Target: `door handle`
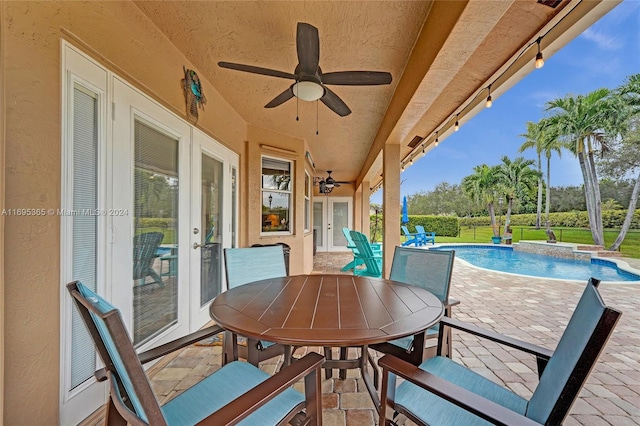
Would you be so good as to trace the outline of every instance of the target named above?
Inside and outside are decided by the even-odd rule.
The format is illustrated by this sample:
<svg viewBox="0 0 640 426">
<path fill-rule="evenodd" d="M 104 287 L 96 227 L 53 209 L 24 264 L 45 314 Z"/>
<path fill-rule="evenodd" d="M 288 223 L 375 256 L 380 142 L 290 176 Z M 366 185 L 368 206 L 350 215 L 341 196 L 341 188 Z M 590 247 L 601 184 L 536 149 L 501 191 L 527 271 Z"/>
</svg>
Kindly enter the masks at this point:
<svg viewBox="0 0 640 426">
<path fill-rule="evenodd" d="M 204 245 L 205 244 L 200 244 L 196 242 L 193 245 L 193 249 L 197 249 L 203 247 Z"/>
</svg>

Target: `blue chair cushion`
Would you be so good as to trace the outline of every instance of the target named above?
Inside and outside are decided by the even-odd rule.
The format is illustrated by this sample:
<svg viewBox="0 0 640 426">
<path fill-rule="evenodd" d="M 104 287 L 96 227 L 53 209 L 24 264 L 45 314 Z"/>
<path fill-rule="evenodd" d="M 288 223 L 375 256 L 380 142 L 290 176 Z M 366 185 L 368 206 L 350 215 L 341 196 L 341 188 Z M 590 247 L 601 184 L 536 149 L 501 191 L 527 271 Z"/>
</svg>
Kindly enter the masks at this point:
<svg viewBox="0 0 640 426">
<path fill-rule="evenodd" d="M 135 411 L 138 416 L 146 422 L 147 418 L 143 408 L 134 390 L 132 381 L 125 369 L 124 364 L 117 348 L 106 325 L 102 319 L 91 312 L 91 316 L 113 363 L 120 380 L 124 387 Z M 77 285 L 78 290 L 83 297 L 92 304 L 93 307 L 103 314 L 113 311 L 118 311 L 115 307 L 80 282 Z"/>
<path fill-rule="evenodd" d="M 234 361 L 226 365 L 202 381 L 182 393 L 161 407 L 168 425 L 194 425 L 227 404 L 264 381 L 271 376 L 256 367 L 245 362 Z M 299 404 L 304 402 L 304 397 L 300 392 L 289 388 L 273 399 L 238 424 L 245 425 L 277 424 Z"/>
<path fill-rule="evenodd" d="M 392 344 L 408 351 L 412 350 L 413 342 L 413 335 L 409 335 L 411 336 L 407 336 L 397 339 L 388 342 Z M 428 329 L 427 330 L 427 336 L 436 335 L 439 331 L 439 324 L 436 325 Z"/>
<path fill-rule="evenodd" d="M 395 403 L 415 415 L 427 424 L 433 426 L 448 425 L 453 426 L 489 425 L 492 424 L 447 401 L 405 380 L 396 390 Z M 527 400 L 445 357 L 433 357 L 423 362 L 418 368 L 433 374 L 479 395 L 514 411 L 524 415 L 527 405 Z"/>
</svg>

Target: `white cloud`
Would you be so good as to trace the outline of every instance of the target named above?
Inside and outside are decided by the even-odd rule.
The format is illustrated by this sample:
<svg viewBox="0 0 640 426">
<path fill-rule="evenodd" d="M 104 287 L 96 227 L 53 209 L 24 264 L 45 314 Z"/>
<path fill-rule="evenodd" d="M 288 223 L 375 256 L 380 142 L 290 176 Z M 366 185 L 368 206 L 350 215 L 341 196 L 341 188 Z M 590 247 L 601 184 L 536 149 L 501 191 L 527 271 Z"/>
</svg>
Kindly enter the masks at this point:
<svg viewBox="0 0 640 426">
<path fill-rule="evenodd" d="M 602 31 L 597 30 L 592 27 L 584 31 L 580 36 L 584 38 L 595 43 L 598 48 L 609 51 L 618 50 L 623 47 L 623 43 L 615 37 L 612 36 Z"/>
</svg>

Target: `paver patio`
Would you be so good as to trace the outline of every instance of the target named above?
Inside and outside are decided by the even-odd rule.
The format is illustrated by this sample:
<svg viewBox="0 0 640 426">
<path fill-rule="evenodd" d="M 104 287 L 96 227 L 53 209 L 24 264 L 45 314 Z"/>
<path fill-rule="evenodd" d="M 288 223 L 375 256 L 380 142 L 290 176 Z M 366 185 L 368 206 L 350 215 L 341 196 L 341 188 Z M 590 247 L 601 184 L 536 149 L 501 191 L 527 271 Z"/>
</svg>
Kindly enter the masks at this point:
<svg viewBox="0 0 640 426">
<path fill-rule="evenodd" d="M 586 283 L 513 276 L 476 269 L 456 260 L 453 273 L 451 296 L 462 302 L 454 311 L 455 318 L 553 349 L 559 338 Z M 601 284 L 600 290 L 606 303 L 622 311 L 623 315 L 597 364 L 565 422 L 566 425 L 640 425 L 640 287 L 636 285 L 613 285 Z M 522 396 L 528 398 L 537 384 L 536 362 L 533 357 L 501 347 L 494 343 L 453 331 L 454 358 L 481 374 L 507 386 Z M 220 367 L 220 346 L 192 346 L 152 367 L 149 372 L 155 390 L 162 404 Z M 323 419 L 325 425 L 372 425 L 378 422 L 366 390 L 356 371 L 350 371 L 347 380 L 332 379 L 323 381 Z M 339 273 L 340 268 L 349 261 L 351 255 L 339 253 L 317 253 L 313 270 L 317 272 Z M 271 373 L 276 370 L 281 360 L 275 359 L 261 364 L 261 368 Z M 304 354 L 304 350 L 298 350 L 296 356 Z"/>
</svg>

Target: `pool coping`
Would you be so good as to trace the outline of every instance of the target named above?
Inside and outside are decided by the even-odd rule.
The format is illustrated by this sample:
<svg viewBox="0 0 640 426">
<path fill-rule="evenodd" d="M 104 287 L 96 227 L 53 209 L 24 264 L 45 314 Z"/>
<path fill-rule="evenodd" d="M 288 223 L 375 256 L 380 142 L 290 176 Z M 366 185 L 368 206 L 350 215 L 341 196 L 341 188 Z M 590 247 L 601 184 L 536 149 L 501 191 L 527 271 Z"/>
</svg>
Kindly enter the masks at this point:
<svg viewBox="0 0 640 426">
<path fill-rule="evenodd" d="M 594 255 L 595 251 L 577 250 L 575 247 L 584 245 L 566 243 L 562 243 L 563 246 L 574 246 L 574 251 L 581 253 L 591 253 L 591 260 L 596 260 L 602 263 L 610 263 L 621 271 L 640 276 L 640 270 L 632 267 L 625 261 L 620 258 L 605 257 Z M 477 269 L 493 273 L 497 273 L 509 275 L 547 280 L 567 281 L 581 283 L 585 280 L 579 280 L 562 278 L 542 277 L 515 273 L 484 268 L 473 264 L 457 256 L 454 260 L 463 262 L 463 263 Z M 509 244 L 473 243 L 437 243 L 430 246 L 416 247 L 422 249 L 429 249 L 439 247 L 457 246 L 464 247 L 462 246 L 482 247 L 491 248 L 512 249 L 519 243 Z M 613 285 L 628 284 L 636 285 L 640 284 L 640 280 L 636 281 L 602 281 L 602 284 L 615 284 Z"/>
</svg>

